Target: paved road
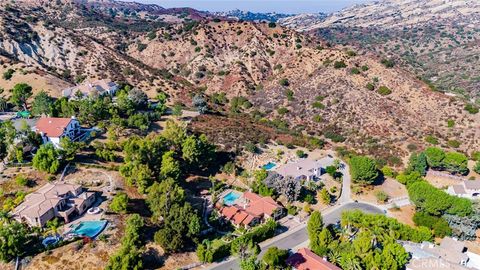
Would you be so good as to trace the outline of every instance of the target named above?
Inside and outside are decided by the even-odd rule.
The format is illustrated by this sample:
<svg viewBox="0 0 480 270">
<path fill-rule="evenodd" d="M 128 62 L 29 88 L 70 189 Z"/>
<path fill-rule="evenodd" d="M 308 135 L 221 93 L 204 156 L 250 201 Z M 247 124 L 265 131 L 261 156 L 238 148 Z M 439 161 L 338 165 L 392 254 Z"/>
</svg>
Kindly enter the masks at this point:
<svg viewBox="0 0 480 270">
<path fill-rule="evenodd" d="M 294 229 L 290 232 L 286 232 L 272 239 L 266 241 L 260 244 L 261 252 L 258 258 L 261 258 L 266 250 L 270 247 L 275 246 L 282 249 L 289 249 L 304 244 L 308 240 L 308 236 L 305 223 Z M 342 211 L 359 209 L 359 210 L 370 213 L 379 213 L 383 214 L 382 210 L 372 205 L 363 203 L 355 203 L 352 202 L 348 203 L 337 205 L 323 213 L 324 224 L 333 224 L 340 220 Z M 239 270 L 239 259 L 235 258 L 231 258 L 230 260 L 215 264 L 207 269 L 214 270 Z"/>
</svg>

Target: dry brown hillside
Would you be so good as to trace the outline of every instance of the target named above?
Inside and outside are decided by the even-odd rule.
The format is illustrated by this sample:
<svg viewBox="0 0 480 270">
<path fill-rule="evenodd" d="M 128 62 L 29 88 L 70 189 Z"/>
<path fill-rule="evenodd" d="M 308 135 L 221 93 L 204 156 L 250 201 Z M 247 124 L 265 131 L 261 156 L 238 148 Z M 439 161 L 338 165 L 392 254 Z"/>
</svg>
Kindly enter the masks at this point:
<svg viewBox="0 0 480 270">
<path fill-rule="evenodd" d="M 413 143 L 423 145 L 425 136 L 434 135 L 444 143 L 450 140 L 462 141 L 461 149 L 468 151 L 478 146 L 479 118 L 463 112 L 463 103 L 445 95 L 432 91 L 423 83 L 407 72 L 398 68 L 387 68 L 371 55 L 356 55 L 341 48 L 321 48 L 323 43 L 312 38 L 279 28 L 270 28 L 264 24 L 225 22 L 210 22 L 196 26 L 190 32 L 178 34 L 175 28 L 159 31 L 156 38 L 151 40 L 146 36 L 138 38 L 135 44 L 144 44 L 145 49 L 139 50 L 137 45 L 130 45 L 128 53 L 133 57 L 149 65 L 159 68 L 165 68 L 179 74 L 210 95 L 214 93 L 224 93 L 230 98 L 241 95 L 246 96 L 253 105 L 251 111 L 258 109 L 267 119 L 287 122 L 290 128 L 318 135 L 340 135 L 345 137 L 348 144 L 363 149 L 406 154 L 406 145 Z M 392 93 L 383 96 L 377 92 L 383 86 L 388 87 Z M 455 129 L 447 128 L 448 119 L 456 119 Z M 288 85 L 280 85 L 282 79 L 288 79 Z M 347 67 L 334 68 L 344 62 Z M 366 89 L 369 82 L 375 90 Z"/>
<path fill-rule="evenodd" d="M 458 140 L 461 144 L 459 149 L 468 152 L 479 150 L 480 126 L 479 115 L 466 114 L 462 101 L 431 90 L 412 74 L 398 67 L 387 68 L 374 56 L 340 47 L 331 47 L 315 37 L 279 27 L 247 22 L 231 22 L 209 19 L 199 19 L 185 11 L 173 11 L 167 14 L 150 14 L 144 7 L 136 13 L 117 10 L 107 13 L 108 1 L 99 8 L 70 3 L 54 8 L 50 4 L 33 7 L 9 7 L 0 13 L 0 20 L 2 24 L 0 50 L 4 55 L 72 82 L 85 77 L 106 77 L 118 81 L 126 81 L 146 91 L 153 98 L 159 89 L 168 92 L 173 100 L 192 106 L 192 96 L 199 93 L 206 96 L 212 106 L 224 114 L 229 110 L 249 114 L 260 123 L 274 127 L 281 132 L 293 132 L 321 136 L 330 140 L 344 143 L 361 151 L 386 158 L 406 155 L 408 145 L 413 149 L 412 144 L 422 147 L 426 146 L 425 136 L 436 136 L 442 145 L 447 146 L 447 141 Z M 230 101 L 215 102 L 223 93 Z M 454 120 L 454 127 L 447 127 L 447 120 Z"/>
</svg>

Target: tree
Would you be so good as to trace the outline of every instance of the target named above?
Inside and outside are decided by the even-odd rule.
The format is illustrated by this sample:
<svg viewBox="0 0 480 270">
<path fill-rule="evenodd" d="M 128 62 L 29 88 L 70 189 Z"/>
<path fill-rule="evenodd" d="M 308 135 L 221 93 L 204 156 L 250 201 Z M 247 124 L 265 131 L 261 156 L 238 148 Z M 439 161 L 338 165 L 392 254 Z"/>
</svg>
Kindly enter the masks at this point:
<svg viewBox="0 0 480 270">
<path fill-rule="evenodd" d="M 189 203 L 184 203 L 183 206 L 177 204 L 171 207 L 167 215 L 164 216 L 164 223 L 161 229 L 154 234 L 154 241 L 161 245 L 164 250 L 168 253 L 181 250 L 184 247 L 185 243 L 198 235 L 200 231 L 200 220 L 196 212 Z"/>
<path fill-rule="evenodd" d="M 128 93 L 128 97 L 131 102 L 132 102 L 134 107 L 140 109 L 142 108 L 146 108 L 148 104 L 148 96 L 141 90 L 136 88 L 131 90 Z"/>
<path fill-rule="evenodd" d="M 183 108 L 182 105 L 177 103 L 178 104 L 175 104 L 172 110 L 172 114 L 175 116 L 179 117 L 182 116 L 183 112 Z"/>
<path fill-rule="evenodd" d="M 298 199 L 300 195 L 302 187 L 300 182 L 292 177 L 288 176 L 285 178 L 278 174 L 271 171 L 264 181 L 265 185 L 269 188 L 274 189 L 276 193 L 284 195 L 290 202 Z"/>
<path fill-rule="evenodd" d="M 170 120 L 167 120 L 165 129 L 162 133 L 162 136 L 174 146 L 177 147 L 181 146 L 183 142 L 186 138 L 187 137 L 186 133 L 186 129 L 184 125 L 183 125 L 179 122 L 172 120 L 168 119 Z"/>
<path fill-rule="evenodd" d="M 443 162 L 445 157 L 445 153 L 442 149 L 435 147 L 429 147 L 424 152 L 426 156 L 428 165 L 429 166 L 436 169 L 443 168 L 444 163 Z"/>
<path fill-rule="evenodd" d="M 376 180 L 379 174 L 374 160 L 364 156 L 355 156 L 350 159 L 350 170 L 352 175 L 352 179 L 356 182 L 362 184 L 367 184 L 365 185 L 372 184 Z"/>
<path fill-rule="evenodd" d="M 197 110 L 200 114 L 204 114 L 208 111 L 208 107 L 207 103 L 205 99 L 202 95 L 198 94 L 194 96 L 192 100 L 193 106 L 197 108 Z"/>
<path fill-rule="evenodd" d="M 165 178 L 171 178 L 175 180 L 179 180 L 181 173 L 181 171 L 180 162 L 174 158 L 175 152 L 173 151 L 168 151 L 168 152 L 163 153 L 160 174 Z"/>
<path fill-rule="evenodd" d="M 149 207 L 153 214 L 152 219 L 156 221 L 160 221 L 162 217 L 166 216 L 170 210 L 173 205 L 180 205 L 184 203 L 185 199 L 185 194 L 184 189 L 177 185 L 173 179 L 169 178 L 159 183 L 155 182 L 151 187 L 148 188 L 148 192 L 146 201 Z"/>
<path fill-rule="evenodd" d="M 310 240 L 315 239 L 323 228 L 324 224 L 323 222 L 323 218 L 320 212 L 316 211 L 314 211 L 311 215 L 307 223 L 307 229 L 309 237 Z"/>
<path fill-rule="evenodd" d="M 119 213 L 126 213 L 129 199 L 128 200 L 128 195 L 124 193 L 119 193 L 114 196 L 110 205 L 110 209 L 114 212 Z"/>
<path fill-rule="evenodd" d="M 128 162 L 120 167 L 120 174 L 126 178 L 127 183 L 131 186 L 136 186 L 140 193 L 145 193 L 146 189 L 149 187 L 154 180 L 154 172 L 145 164 L 141 164 L 138 162 Z"/>
<path fill-rule="evenodd" d="M 464 175 L 468 174 L 469 171 L 468 166 L 468 159 L 464 154 L 456 152 L 448 152 L 447 154 L 446 152 L 443 162 L 445 169 L 451 172 L 452 173 L 456 173 Z"/>
<path fill-rule="evenodd" d="M 251 256 L 247 258 L 245 258 L 240 260 L 240 269 L 243 270 L 260 270 L 261 268 L 260 264 L 257 262 L 256 257 L 257 256 Z"/>
<path fill-rule="evenodd" d="M 23 106 L 23 109 L 26 110 L 28 109 L 27 102 L 28 98 L 32 96 L 32 87 L 29 85 L 25 83 L 18 83 L 20 84 L 16 84 L 12 90 L 11 102 L 16 105 L 19 106 Z"/>
<path fill-rule="evenodd" d="M 322 188 L 322 190 L 320 192 L 320 197 L 323 203 L 326 204 L 330 204 L 332 200 L 332 196 L 331 195 L 326 188 Z"/>
<path fill-rule="evenodd" d="M 41 171 L 47 172 L 53 174 L 57 172 L 60 166 L 59 155 L 58 151 L 54 147 L 52 143 L 48 143 L 41 146 L 36 153 L 33 159 L 33 167 Z"/>
<path fill-rule="evenodd" d="M 285 269 L 286 265 L 285 262 L 289 254 L 288 255 L 288 250 L 279 249 L 278 247 L 270 247 L 266 252 L 262 258 L 263 264 L 264 262 L 267 267 L 267 269 Z"/>
<path fill-rule="evenodd" d="M 140 249 L 139 251 L 140 241 L 140 230 L 144 225 L 143 219 L 137 214 L 133 214 L 127 218 L 126 222 L 125 233 L 121 240 L 122 245 L 119 251 L 110 257 L 109 261 L 105 269 L 108 270 L 138 270 L 143 269 L 142 256 Z"/>
<path fill-rule="evenodd" d="M 414 171 L 420 173 L 420 175 L 425 176 L 428 168 L 427 159 L 426 154 L 423 152 L 419 154 L 413 153 L 410 157 L 407 172 L 412 172 Z"/>
<path fill-rule="evenodd" d="M 58 229 L 59 229 L 61 225 L 60 222 L 58 218 L 54 218 L 51 220 L 47 221 L 46 226 L 49 230 L 52 233 L 56 235 L 57 233 L 58 235 Z"/>
<path fill-rule="evenodd" d="M 51 115 L 53 111 L 53 105 L 54 103 L 52 99 L 45 91 L 41 91 L 41 92 L 37 94 L 34 98 L 32 105 L 32 113 L 35 115 L 39 116 L 43 114 L 47 115 Z"/>
<path fill-rule="evenodd" d="M 7 263 L 17 256 L 21 256 L 23 255 L 28 244 L 28 233 L 26 227 L 22 224 L 13 220 L 0 222 L 0 260 Z"/>
<path fill-rule="evenodd" d="M 214 156 L 215 152 L 215 146 L 209 143 L 207 137 L 203 134 L 198 138 L 194 135 L 188 136 L 182 144 L 182 158 L 190 165 L 194 167 L 203 167 L 208 165 L 212 160 Z"/>
<path fill-rule="evenodd" d="M 480 174 L 480 161 L 477 161 L 473 169 L 476 173 Z"/>
<path fill-rule="evenodd" d="M 83 146 L 83 143 L 78 142 L 74 142 L 68 137 L 62 137 L 60 141 L 60 151 L 59 151 L 62 156 L 64 160 L 70 161 L 74 159 L 75 157 L 76 152 Z"/>
<path fill-rule="evenodd" d="M 452 230 L 452 235 L 460 240 L 465 241 L 472 241 L 477 239 L 476 233 L 480 225 L 480 215 L 477 213 L 466 217 L 460 217 L 455 215 L 451 215 L 447 214 L 442 216 L 448 223 L 449 226 Z"/>
</svg>

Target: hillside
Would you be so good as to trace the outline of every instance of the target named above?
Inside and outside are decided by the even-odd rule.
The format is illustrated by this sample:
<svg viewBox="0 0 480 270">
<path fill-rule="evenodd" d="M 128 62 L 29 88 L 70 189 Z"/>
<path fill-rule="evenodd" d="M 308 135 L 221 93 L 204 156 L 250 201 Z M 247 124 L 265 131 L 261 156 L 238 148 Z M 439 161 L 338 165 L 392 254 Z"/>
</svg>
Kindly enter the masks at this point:
<svg viewBox="0 0 480 270">
<path fill-rule="evenodd" d="M 258 117 L 270 119 L 278 126 L 285 122 L 292 129 L 306 133 L 330 137 L 345 136 L 347 144 L 386 156 L 392 151 L 405 155 L 407 144 L 414 143 L 422 145 L 424 136 L 435 134 L 445 143 L 455 138 L 463 142 L 465 150 L 478 143 L 474 118 L 464 112 L 462 103 L 429 89 L 427 85 L 407 72 L 397 68 L 390 69 L 381 64 L 379 60 L 369 55 L 355 55 L 341 48 L 324 48 L 324 43 L 313 38 L 280 28 L 270 28 L 265 24 L 225 22 L 200 23 L 191 32 L 175 35 L 175 29 L 158 32 L 156 39 L 140 38 L 136 41 L 147 46 L 141 52 L 134 44 L 128 48 L 129 55 L 153 67 L 171 70 L 181 75 L 208 95 L 223 93 L 228 97 L 244 96 L 253 104 L 252 108 L 244 110 Z M 383 96 L 376 92 L 383 85 L 392 90 L 391 95 Z M 457 123 L 454 134 L 446 125 L 449 118 L 456 119 Z M 335 68 L 335 62 L 345 62 L 345 68 Z M 372 82 L 376 91 L 369 91 L 365 86 Z M 287 78 L 288 83 L 280 82 Z"/>
<path fill-rule="evenodd" d="M 332 14 L 324 19 L 306 23 L 302 15 L 291 17 L 282 25 L 301 31 L 311 31 L 333 43 L 342 44 L 348 44 L 383 57 L 393 58 L 415 74 L 442 92 L 450 92 L 468 99 L 480 98 L 480 81 L 478 77 L 479 67 L 475 63 L 478 58 L 479 51 L 478 42 L 480 38 L 480 3 L 476 1 L 465 1 L 461 0 L 447 1 L 412 1 L 388 0 L 353 6 Z"/>
<path fill-rule="evenodd" d="M 406 156 L 413 146 L 425 147 L 424 137 L 431 135 L 437 137 L 445 147 L 451 139 L 461 142 L 460 149 L 471 153 L 479 144 L 479 115 L 466 114 L 463 101 L 433 91 L 414 75 L 397 66 L 386 68 L 375 55 L 360 50 L 355 52 L 341 46 L 328 47 L 327 42 L 312 35 L 299 33 L 282 27 L 260 23 L 213 20 L 199 12 L 184 10 L 164 10 L 160 8 L 129 6 L 128 12 L 112 4 L 113 15 L 109 8 L 109 1 L 86 5 L 66 0 L 61 9 L 53 3 L 6 8 L 0 15 L 3 28 L 0 49 L 4 55 L 30 69 L 36 69 L 60 78 L 68 84 L 88 78 L 106 78 L 128 82 L 145 91 L 154 98 L 159 90 L 167 92 L 174 101 L 191 107 L 193 95 L 205 95 L 212 109 L 225 116 L 247 116 L 258 123 L 275 128 L 275 132 L 318 136 L 398 164 L 396 157 Z M 455 128 L 447 128 L 447 120 L 455 120 Z"/>
</svg>

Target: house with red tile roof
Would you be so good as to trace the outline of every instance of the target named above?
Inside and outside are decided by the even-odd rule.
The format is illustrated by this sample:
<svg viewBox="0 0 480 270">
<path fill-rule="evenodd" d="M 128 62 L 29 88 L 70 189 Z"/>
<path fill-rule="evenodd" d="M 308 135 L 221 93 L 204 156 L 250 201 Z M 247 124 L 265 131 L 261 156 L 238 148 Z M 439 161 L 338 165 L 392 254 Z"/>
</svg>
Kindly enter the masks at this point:
<svg viewBox="0 0 480 270">
<path fill-rule="evenodd" d="M 306 248 L 300 248 L 298 252 L 292 255 L 287 259 L 286 263 L 291 266 L 292 266 L 294 270 L 340 270 L 342 269 L 329 262 L 325 259 L 317 255 L 310 250 Z"/>
<path fill-rule="evenodd" d="M 80 131 L 80 122 L 73 117 L 71 118 L 61 118 L 47 117 L 43 117 L 38 120 L 36 124 L 35 131 L 40 134 L 42 138 L 44 143 L 52 143 L 55 147 L 59 148 L 61 138 L 68 137 L 73 141 L 79 135 Z"/>
<path fill-rule="evenodd" d="M 226 220 L 238 227 L 251 227 L 270 218 L 277 219 L 283 214 L 283 207 L 277 203 L 270 197 L 263 197 L 251 192 L 244 192 L 239 199 L 237 199 L 233 205 L 222 205 L 218 204 L 217 207 L 221 216 Z"/>
</svg>

